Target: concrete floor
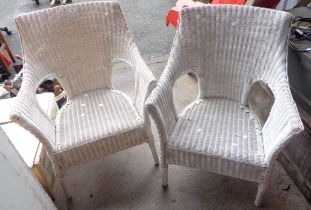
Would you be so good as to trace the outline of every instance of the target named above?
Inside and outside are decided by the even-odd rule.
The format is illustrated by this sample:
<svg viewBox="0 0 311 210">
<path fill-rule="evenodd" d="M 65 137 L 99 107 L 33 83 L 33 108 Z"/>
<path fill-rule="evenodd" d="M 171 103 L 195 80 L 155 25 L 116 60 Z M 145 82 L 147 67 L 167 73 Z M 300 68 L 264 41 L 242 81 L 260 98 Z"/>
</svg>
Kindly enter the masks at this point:
<svg viewBox="0 0 311 210">
<path fill-rule="evenodd" d="M 203 171 L 175 166 L 169 166 L 169 188 L 164 192 L 161 186 L 161 169 L 153 166 L 153 161 L 149 147 L 145 144 L 106 157 L 78 168 L 73 168 L 67 171 L 65 179 L 70 192 L 73 196 L 73 209 L 210 209 L 214 210 L 221 209 L 246 209 L 305 210 L 311 208 L 304 198 L 284 171 L 278 163 L 271 182 L 271 187 L 264 199 L 263 208 L 256 208 L 253 204 L 257 189 L 257 184 L 214 174 Z M 153 1 L 135 0 L 121 0 L 121 6 L 130 30 L 131 30 L 138 46 L 153 72 L 158 79 L 163 70 L 173 38 L 174 29 L 164 27 L 164 19 L 166 11 L 174 4 L 174 0 L 159 0 Z M 8 25 L 14 34 L 7 38 L 14 52 L 20 53 L 18 37 L 13 18 L 16 14 L 48 7 L 48 0 L 40 0 L 41 5 L 37 6 L 30 0 L 0 0 L 0 12 L 1 26 Z M 178 112 L 197 97 L 197 83 L 195 78 L 185 75 L 177 81 L 174 87 L 174 101 Z M 134 83 L 133 72 L 125 66 L 119 65 L 114 70 L 113 77 L 114 87 L 130 94 Z M 59 185 L 56 183 L 55 189 L 56 195 L 56 204 L 60 209 L 64 207 L 63 198 Z M 157 149 L 159 148 L 157 132 L 153 124 L 153 132 L 155 136 Z M 284 186 L 290 185 L 289 191 L 283 190 Z"/>
</svg>

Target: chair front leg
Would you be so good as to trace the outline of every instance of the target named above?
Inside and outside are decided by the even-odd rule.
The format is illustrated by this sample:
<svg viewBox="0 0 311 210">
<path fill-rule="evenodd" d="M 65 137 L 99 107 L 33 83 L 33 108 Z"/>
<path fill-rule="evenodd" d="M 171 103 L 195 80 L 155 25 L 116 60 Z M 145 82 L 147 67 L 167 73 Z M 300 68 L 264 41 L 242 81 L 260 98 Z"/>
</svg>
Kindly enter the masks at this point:
<svg viewBox="0 0 311 210">
<path fill-rule="evenodd" d="M 154 141 L 149 140 L 149 141 L 148 143 L 154 159 L 155 165 L 157 168 L 159 165 L 159 160 L 155 147 Z"/>
<path fill-rule="evenodd" d="M 73 204 L 72 202 L 72 198 L 69 193 L 68 190 L 65 185 L 64 178 L 65 175 L 64 171 L 61 167 L 60 168 L 58 164 L 54 164 L 54 166 L 55 174 L 59 181 L 61 185 L 61 187 L 63 191 L 66 198 L 65 207 L 65 208 L 69 210 L 70 209 L 71 209 Z"/>
<path fill-rule="evenodd" d="M 147 131 L 148 138 L 148 142 L 150 149 L 152 153 L 156 168 L 158 165 L 159 167 L 159 160 L 157 152 L 155 146 L 154 138 L 152 133 L 151 128 L 152 127 L 148 126 Z"/>
<path fill-rule="evenodd" d="M 56 176 L 60 182 L 61 186 L 67 201 L 72 200 L 72 198 L 69 194 L 68 190 L 65 185 L 64 181 L 64 177 L 65 175 L 64 171 L 59 165 L 56 160 L 57 159 L 52 156 L 51 157 L 51 158 L 54 170 Z"/>
<path fill-rule="evenodd" d="M 70 196 L 68 191 L 65 185 L 64 178 L 64 174 L 61 174 L 57 175 L 57 176 L 59 180 L 64 193 L 67 201 L 70 200 L 72 200 L 72 197 Z"/>
<path fill-rule="evenodd" d="M 168 186 L 168 164 L 163 164 L 162 167 L 162 186 L 163 188 L 167 188 Z"/>
<path fill-rule="evenodd" d="M 270 166 L 263 176 L 261 181 L 258 184 L 258 188 L 256 197 L 255 202 L 255 206 L 260 207 L 262 205 L 263 199 L 264 196 L 268 189 L 272 174 L 272 166 Z"/>
</svg>

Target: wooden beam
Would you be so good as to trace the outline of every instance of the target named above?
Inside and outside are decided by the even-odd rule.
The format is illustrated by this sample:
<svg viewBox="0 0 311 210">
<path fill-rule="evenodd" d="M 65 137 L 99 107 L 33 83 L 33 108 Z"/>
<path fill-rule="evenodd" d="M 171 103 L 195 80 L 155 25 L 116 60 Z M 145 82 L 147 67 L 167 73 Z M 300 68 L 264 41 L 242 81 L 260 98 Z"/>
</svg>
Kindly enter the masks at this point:
<svg viewBox="0 0 311 210">
<path fill-rule="evenodd" d="M 16 62 L 15 57 L 10 49 L 8 44 L 5 39 L 1 31 L 0 32 L 0 42 L 1 42 L 5 44 L 5 47 L 4 47 L 11 59 L 14 64 Z"/>
</svg>

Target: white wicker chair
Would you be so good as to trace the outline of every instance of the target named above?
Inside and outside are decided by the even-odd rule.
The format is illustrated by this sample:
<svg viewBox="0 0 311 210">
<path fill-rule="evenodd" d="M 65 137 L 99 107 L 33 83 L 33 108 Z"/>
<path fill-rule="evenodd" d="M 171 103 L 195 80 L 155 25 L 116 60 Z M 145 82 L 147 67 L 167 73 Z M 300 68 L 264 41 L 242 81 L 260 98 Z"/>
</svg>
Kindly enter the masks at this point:
<svg viewBox="0 0 311 210">
<path fill-rule="evenodd" d="M 303 128 L 300 118 L 290 92 L 287 75 L 287 41 L 291 17 L 289 13 L 247 6 L 227 5 L 207 5 L 207 6 L 187 8 L 180 12 L 179 25 L 167 65 L 156 87 L 147 100 L 146 105 L 157 126 L 160 136 L 161 149 L 162 183 L 164 187 L 168 185 L 168 164 L 178 165 L 203 169 L 216 173 L 243 179 L 259 183 L 255 205 L 260 205 L 267 187 L 273 164 L 278 153 L 288 142 L 294 140 Z M 198 76 L 199 95 L 196 101 L 189 105 L 177 116 L 173 102 L 173 96 L 172 89 L 175 82 L 181 75 L 192 72 Z M 262 127 L 253 111 L 248 106 L 248 95 L 252 85 L 260 81 L 267 85 L 271 90 L 274 96 L 274 102 L 268 118 Z"/>
<path fill-rule="evenodd" d="M 65 186 L 63 178 L 66 168 L 73 167 L 122 150 L 144 143 L 149 143 L 156 166 L 159 161 L 155 148 L 148 115 L 145 108 L 144 103 L 147 97 L 156 84 L 154 76 L 143 60 L 127 28 L 118 3 L 114 2 L 101 1 L 68 5 L 19 15 L 16 19 L 16 23 L 19 30 L 22 44 L 24 61 L 24 76 L 22 86 L 11 112 L 11 118 L 16 122 L 33 133 L 44 145 L 53 163 L 56 174 L 59 177 L 67 197 L 70 198 Z M 38 85 L 47 75 L 55 75 L 59 80 L 62 86 L 66 90 L 68 101 L 60 111 L 55 123 L 47 117 L 39 107 L 35 97 L 35 91 Z M 120 91 L 113 90 L 111 82 L 112 64 L 114 60 L 120 60 L 129 64 L 135 71 L 135 93 L 133 101 Z"/>
</svg>

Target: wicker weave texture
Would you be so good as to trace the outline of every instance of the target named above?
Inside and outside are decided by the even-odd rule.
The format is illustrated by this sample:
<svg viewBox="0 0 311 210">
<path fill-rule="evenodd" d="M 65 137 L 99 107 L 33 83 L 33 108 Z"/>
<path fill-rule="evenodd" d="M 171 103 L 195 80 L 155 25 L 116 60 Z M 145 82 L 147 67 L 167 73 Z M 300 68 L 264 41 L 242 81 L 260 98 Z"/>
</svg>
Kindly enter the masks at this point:
<svg viewBox="0 0 311 210">
<path fill-rule="evenodd" d="M 73 99 L 62 109 L 58 115 L 56 126 L 56 147 L 54 152 L 58 159 L 62 160 L 63 166 L 67 168 L 78 164 L 82 162 L 87 162 L 118 151 L 146 142 L 147 135 L 146 130 L 146 126 L 143 120 L 126 96 L 119 91 L 115 91 L 98 89 L 84 94 Z"/>
<path fill-rule="evenodd" d="M 167 65 L 156 87 L 151 94 L 147 101 L 147 107 L 155 121 L 160 134 L 162 163 L 165 168 L 168 164 L 173 164 L 205 169 L 218 173 L 254 181 L 260 183 L 255 205 L 261 204 L 263 194 L 267 187 L 269 171 L 277 154 L 289 141 L 294 140 L 303 128 L 298 112 L 290 92 L 287 75 L 287 45 L 291 14 L 284 12 L 247 6 L 227 5 L 208 5 L 183 9 L 180 14 L 179 25 Z M 248 94 L 253 84 L 259 81 L 268 85 L 274 96 L 275 100 L 269 116 L 263 127 L 257 122 L 256 117 L 252 110 L 246 109 Z M 197 101 L 188 107 L 178 116 L 175 111 L 172 88 L 179 77 L 188 72 L 192 72 L 198 76 L 199 94 Z M 167 169 L 164 169 L 163 180 L 165 186 L 167 182 Z"/>
<path fill-rule="evenodd" d="M 104 156 L 145 142 L 149 143 L 156 162 L 158 162 L 153 143 L 153 138 L 150 131 L 150 125 L 144 104 L 147 97 L 156 84 L 155 78 L 143 60 L 127 28 L 118 2 L 101 1 L 82 3 L 63 6 L 38 11 L 20 15 L 16 19 L 22 43 L 24 60 L 24 79 L 21 89 L 11 113 L 11 118 L 37 136 L 48 150 L 56 166 L 62 169 L 78 165 Z M 66 91 L 68 98 L 68 102 L 61 110 L 56 122 L 52 122 L 39 108 L 35 99 L 35 91 L 40 82 L 48 75 L 53 75 L 58 78 L 61 84 Z M 135 80 L 134 101 L 130 100 L 126 95 L 112 89 L 111 81 L 112 63 L 116 60 L 125 61 L 135 70 Z"/>
</svg>

